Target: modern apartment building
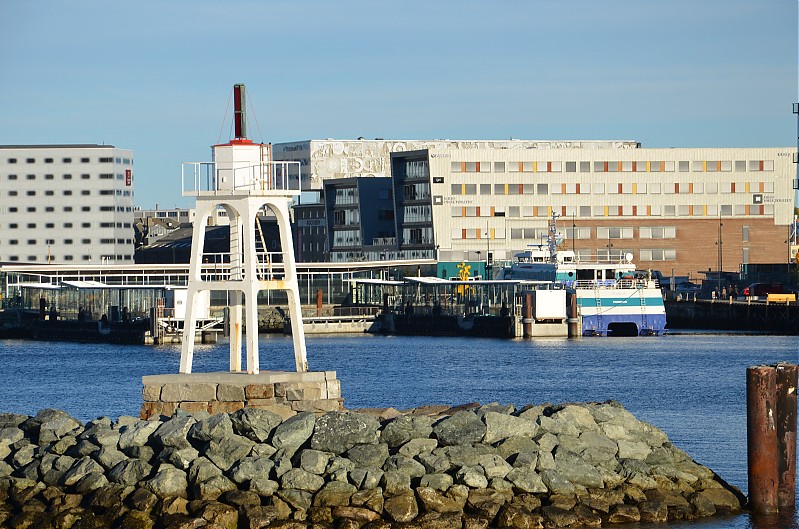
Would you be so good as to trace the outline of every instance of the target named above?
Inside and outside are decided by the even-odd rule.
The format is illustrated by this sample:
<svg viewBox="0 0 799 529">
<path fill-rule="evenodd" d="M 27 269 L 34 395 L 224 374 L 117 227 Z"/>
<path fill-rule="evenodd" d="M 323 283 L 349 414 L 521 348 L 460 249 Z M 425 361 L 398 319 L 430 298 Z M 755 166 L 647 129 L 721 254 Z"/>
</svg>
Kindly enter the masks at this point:
<svg viewBox="0 0 799 529">
<path fill-rule="evenodd" d="M 274 158 L 300 161 L 303 189 L 321 189 L 342 178 L 391 176 L 396 238 L 394 249 L 382 253 L 408 258 L 437 258 L 444 262 L 509 260 L 530 245 L 542 243 L 551 214 L 557 214 L 559 230 L 566 236 L 562 247 L 575 250 L 581 258 L 614 259 L 631 252 L 639 266 L 681 275 L 713 270 L 737 271 L 740 264 L 787 263 L 790 252 L 789 232 L 793 217 L 797 148 L 693 148 L 663 149 L 643 148 L 637 141 L 429 140 L 359 140 L 311 140 L 273 145 Z M 374 253 L 366 251 L 375 241 L 363 240 L 360 252 L 353 247 L 342 254 L 331 245 L 331 260 Z M 369 203 L 377 197 L 358 192 L 358 204 Z M 333 214 L 329 203 L 325 215 Z"/>
<path fill-rule="evenodd" d="M 134 250 L 133 213 L 134 196 L 133 173 L 133 152 L 110 145 L 81 144 L 77 145 L 0 145 L 0 262 L 71 264 L 92 263 L 132 263 Z"/>
</svg>

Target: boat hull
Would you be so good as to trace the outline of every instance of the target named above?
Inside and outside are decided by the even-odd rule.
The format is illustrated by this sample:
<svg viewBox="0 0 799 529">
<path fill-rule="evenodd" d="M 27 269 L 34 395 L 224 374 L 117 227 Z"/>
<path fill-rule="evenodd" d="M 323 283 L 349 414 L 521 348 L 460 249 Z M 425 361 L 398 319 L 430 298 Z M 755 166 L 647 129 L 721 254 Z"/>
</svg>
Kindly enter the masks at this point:
<svg viewBox="0 0 799 529">
<path fill-rule="evenodd" d="M 666 329 L 666 314 L 661 292 L 659 288 L 599 288 L 575 290 L 579 315 L 581 319 L 583 335 L 619 336 L 662 335 Z"/>
</svg>

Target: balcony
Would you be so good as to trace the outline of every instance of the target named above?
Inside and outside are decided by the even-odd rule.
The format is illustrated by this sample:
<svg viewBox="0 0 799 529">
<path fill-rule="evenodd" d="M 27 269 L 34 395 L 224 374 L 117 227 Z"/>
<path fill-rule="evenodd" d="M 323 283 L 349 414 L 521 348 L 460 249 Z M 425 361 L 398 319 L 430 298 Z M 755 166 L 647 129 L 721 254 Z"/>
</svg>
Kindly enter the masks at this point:
<svg viewBox="0 0 799 529">
<path fill-rule="evenodd" d="M 182 196 L 191 197 L 230 196 L 298 196 L 300 192 L 300 163 L 292 161 L 264 161 L 263 163 L 219 170 L 214 162 L 183 162 L 181 170 L 182 188 Z"/>
</svg>

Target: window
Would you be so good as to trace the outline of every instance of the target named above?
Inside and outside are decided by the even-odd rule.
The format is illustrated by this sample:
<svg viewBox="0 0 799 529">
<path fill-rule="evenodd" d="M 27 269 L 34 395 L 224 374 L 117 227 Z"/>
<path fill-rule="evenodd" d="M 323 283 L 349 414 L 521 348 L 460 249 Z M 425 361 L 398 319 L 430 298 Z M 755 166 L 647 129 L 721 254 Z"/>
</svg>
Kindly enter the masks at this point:
<svg viewBox="0 0 799 529">
<path fill-rule="evenodd" d="M 15 164 L 17 163 L 17 159 L 15 158 L 9 158 L 8 161 L 9 164 Z"/>
<path fill-rule="evenodd" d="M 35 159 L 33 158 L 27 158 L 26 161 L 26 163 L 31 164 L 35 163 Z"/>
<path fill-rule="evenodd" d="M 591 215 L 591 207 L 589 206 L 580 206 L 579 212 L 579 216 L 582 217 L 590 217 Z"/>
<path fill-rule="evenodd" d="M 64 190 L 63 193 L 63 195 L 67 196 L 71 196 L 72 194 L 72 190 Z"/>
<path fill-rule="evenodd" d="M 31 174 L 27 174 L 29 175 L 26 175 L 26 179 L 29 180 L 35 180 L 35 175 Z"/>
<path fill-rule="evenodd" d="M 676 260 L 676 250 L 672 249 L 640 249 L 640 261 L 671 261 Z"/>
<path fill-rule="evenodd" d="M 536 184 L 536 191 L 538 195 L 547 195 L 549 192 L 548 184 L 544 183 L 538 183 L 540 184 Z"/>
<path fill-rule="evenodd" d="M 110 195 L 114 195 L 114 190 L 101 190 L 100 189 L 99 194 L 105 196 Z"/>
<path fill-rule="evenodd" d="M 8 180 L 17 180 L 17 175 L 15 174 L 9 174 L 8 176 Z"/>
<path fill-rule="evenodd" d="M 88 174 L 81 174 L 81 179 L 86 180 L 90 179 L 90 175 Z"/>
<path fill-rule="evenodd" d="M 594 183 L 592 186 L 592 193 L 595 194 L 605 194 L 605 185 L 602 183 Z"/>
<path fill-rule="evenodd" d="M 566 239 L 591 239 L 591 227 L 570 227 L 566 229 Z"/>
<path fill-rule="evenodd" d="M 70 174 L 63 174 L 62 178 L 65 180 L 70 180 L 72 179 L 72 175 Z"/>
<path fill-rule="evenodd" d="M 35 223 L 28 223 L 27 226 L 28 229 L 35 229 L 37 226 L 37 224 Z"/>
<path fill-rule="evenodd" d="M 578 163 L 580 168 L 579 171 L 582 172 L 590 172 L 590 162 L 586 161 L 582 161 Z"/>
<path fill-rule="evenodd" d="M 83 222 L 81 225 L 82 228 L 89 228 L 91 227 L 91 223 L 87 222 Z"/>
<path fill-rule="evenodd" d="M 8 196 L 17 196 L 18 194 L 19 193 L 15 190 L 10 190 L 8 194 L 10 195 Z"/>
<path fill-rule="evenodd" d="M 89 206 L 82 206 L 81 209 L 82 212 L 87 212 L 91 211 L 91 207 Z"/>
<path fill-rule="evenodd" d="M 54 179 L 54 175 L 50 174 L 46 174 L 45 176 L 45 180 L 52 180 Z"/>
<path fill-rule="evenodd" d="M 743 225 L 742 228 L 742 242 L 748 242 L 749 240 L 749 226 L 747 225 Z"/>
<path fill-rule="evenodd" d="M 494 172 L 500 173 L 504 173 L 505 171 L 505 162 L 494 162 Z"/>
<path fill-rule="evenodd" d="M 576 162 L 572 161 L 572 162 L 567 161 L 566 163 L 565 161 L 565 166 L 566 172 L 576 172 Z"/>
<path fill-rule="evenodd" d="M 27 196 L 36 196 L 36 191 L 34 190 L 28 190 L 26 193 Z"/>
<path fill-rule="evenodd" d="M 14 206 L 10 206 L 12 207 L 9 207 L 9 212 L 12 213 L 16 213 L 18 210 L 18 208 Z"/>
<path fill-rule="evenodd" d="M 27 207 L 26 211 L 29 212 L 33 213 L 36 212 L 36 207 L 30 206 L 31 207 Z"/>
<path fill-rule="evenodd" d="M 69 245 L 73 244 L 73 240 L 71 239 L 64 239 L 64 244 Z"/>
<path fill-rule="evenodd" d="M 35 245 L 37 244 L 37 240 L 35 239 L 29 239 L 28 241 L 27 239 L 27 244 L 30 245 Z"/>
<path fill-rule="evenodd" d="M 72 163 L 72 159 L 70 158 L 63 158 L 62 161 L 62 163 Z"/>
<path fill-rule="evenodd" d="M 73 211 L 73 207 L 71 206 L 65 206 L 63 209 L 64 212 L 69 212 Z"/>
<path fill-rule="evenodd" d="M 597 239 L 633 239 L 633 227 L 597 227 Z"/>
<path fill-rule="evenodd" d="M 63 257 L 65 261 L 69 261 L 73 260 L 73 256 L 71 255 L 66 255 Z"/>
<path fill-rule="evenodd" d="M 480 194 L 483 195 L 490 195 L 491 193 L 491 184 L 480 184 Z"/>
<path fill-rule="evenodd" d="M 82 190 L 81 193 L 82 196 L 86 196 L 90 195 L 90 191 L 88 190 Z"/>
<path fill-rule="evenodd" d="M 91 159 L 84 157 L 82 158 L 81 159 L 81 163 L 89 163 Z"/>
<path fill-rule="evenodd" d="M 44 243 L 50 245 L 55 244 L 55 240 L 53 239 L 46 239 Z"/>
<path fill-rule="evenodd" d="M 85 244 L 86 245 L 91 244 L 91 239 L 81 239 L 81 244 Z"/>
<path fill-rule="evenodd" d="M 100 163 L 113 163 L 113 158 L 111 157 L 102 157 L 98 159 Z"/>
<path fill-rule="evenodd" d="M 46 213 L 47 212 L 54 212 L 54 207 L 50 206 L 49 206 L 45 208 Z"/>
<path fill-rule="evenodd" d="M 18 245 L 18 240 L 14 239 L 10 239 L 12 240 L 9 240 L 9 244 L 12 245 Z"/>
<path fill-rule="evenodd" d="M 8 227 L 11 229 L 15 229 L 18 228 L 18 224 L 16 223 L 10 223 Z"/>
<path fill-rule="evenodd" d="M 49 164 L 53 163 L 53 158 L 45 158 L 45 163 Z"/>
<path fill-rule="evenodd" d="M 640 239 L 672 239 L 676 238 L 676 227 L 673 226 L 669 227 L 642 227 L 639 229 Z"/>
<path fill-rule="evenodd" d="M 113 179 L 114 175 L 112 174 L 100 174 L 99 177 L 101 179 Z"/>
<path fill-rule="evenodd" d="M 55 227 L 54 223 L 48 223 L 44 226 L 47 228 L 53 228 Z M 53 244 L 53 242 L 49 242 L 48 244 Z"/>
<path fill-rule="evenodd" d="M 73 227 L 73 223 L 69 222 L 65 222 L 63 225 L 64 228 L 71 228 Z"/>
<path fill-rule="evenodd" d="M 52 190 L 45 190 L 45 196 L 52 196 L 54 195 L 54 191 Z"/>
<path fill-rule="evenodd" d="M 678 164 L 678 171 L 683 172 L 685 172 L 689 171 L 689 162 L 687 161 L 679 161 Z"/>
</svg>

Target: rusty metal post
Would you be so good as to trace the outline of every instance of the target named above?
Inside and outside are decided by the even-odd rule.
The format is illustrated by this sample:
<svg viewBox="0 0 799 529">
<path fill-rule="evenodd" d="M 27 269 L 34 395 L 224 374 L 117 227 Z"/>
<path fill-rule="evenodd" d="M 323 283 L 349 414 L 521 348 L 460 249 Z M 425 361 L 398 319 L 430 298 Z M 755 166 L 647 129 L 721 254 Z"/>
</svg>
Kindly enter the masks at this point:
<svg viewBox="0 0 799 529">
<path fill-rule="evenodd" d="M 533 314 L 533 296 L 532 292 L 526 292 L 525 295 L 524 313 L 522 323 L 523 321 L 523 333 L 524 337 L 531 337 L 533 333 L 532 334 Z"/>
<path fill-rule="evenodd" d="M 796 488 L 796 452 L 797 430 L 797 385 L 799 377 L 799 366 L 791 364 L 777 364 L 776 369 L 777 412 L 776 426 L 777 442 L 779 456 L 778 463 L 778 475 L 779 479 L 778 494 L 778 504 L 780 511 L 793 509 L 795 504 Z"/>
<path fill-rule="evenodd" d="M 321 317 L 322 313 L 323 299 L 323 294 L 322 289 L 318 289 L 317 292 L 316 299 L 317 317 Z"/>
<path fill-rule="evenodd" d="M 749 508 L 757 513 L 778 513 L 778 454 L 776 427 L 776 368 L 767 366 L 752 366 L 747 369 L 747 436 Z"/>
</svg>

